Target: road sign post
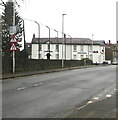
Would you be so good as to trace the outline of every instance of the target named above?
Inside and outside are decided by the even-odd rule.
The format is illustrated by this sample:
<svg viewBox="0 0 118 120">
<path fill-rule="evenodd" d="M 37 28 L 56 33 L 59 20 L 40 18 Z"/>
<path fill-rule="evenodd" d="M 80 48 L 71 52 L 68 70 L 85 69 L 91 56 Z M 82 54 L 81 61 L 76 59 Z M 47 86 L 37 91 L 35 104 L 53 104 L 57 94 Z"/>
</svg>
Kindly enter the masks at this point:
<svg viewBox="0 0 118 120">
<path fill-rule="evenodd" d="M 12 43 L 12 45 L 10 49 L 10 51 L 13 51 L 13 73 L 15 73 L 15 51 L 17 51 L 18 50 L 15 44 L 16 43 L 18 42 L 14 34 L 13 36 L 12 34 L 11 38 L 10 43 Z"/>
</svg>

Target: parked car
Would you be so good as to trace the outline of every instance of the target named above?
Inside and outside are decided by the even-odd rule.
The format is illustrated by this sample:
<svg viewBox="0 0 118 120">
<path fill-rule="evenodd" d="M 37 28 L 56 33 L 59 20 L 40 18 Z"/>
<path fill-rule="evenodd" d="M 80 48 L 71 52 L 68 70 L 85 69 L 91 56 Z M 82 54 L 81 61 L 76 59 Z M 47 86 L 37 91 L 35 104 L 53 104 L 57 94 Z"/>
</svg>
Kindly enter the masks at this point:
<svg viewBox="0 0 118 120">
<path fill-rule="evenodd" d="M 103 65 L 104 65 L 109 63 L 105 61 L 104 60 Z"/>
<path fill-rule="evenodd" d="M 118 65 L 118 62 L 117 61 L 115 61 L 111 63 L 113 64 L 111 65 Z"/>
</svg>

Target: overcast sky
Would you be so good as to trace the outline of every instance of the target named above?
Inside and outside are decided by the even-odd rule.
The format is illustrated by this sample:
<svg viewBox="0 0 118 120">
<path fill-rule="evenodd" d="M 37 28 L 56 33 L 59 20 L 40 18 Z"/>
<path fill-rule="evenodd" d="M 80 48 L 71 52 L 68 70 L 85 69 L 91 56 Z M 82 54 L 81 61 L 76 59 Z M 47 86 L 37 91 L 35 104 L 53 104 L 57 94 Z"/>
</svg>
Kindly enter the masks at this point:
<svg viewBox="0 0 118 120">
<path fill-rule="evenodd" d="M 94 34 L 93 39 L 96 40 L 105 40 L 106 42 L 111 39 L 111 42 L 115 43 L 116 39 L 116 1 L 118 0 L 24 0 L 24 2 L 17 0 L 17 2 L 22 6 L 19 10 L 19 14 L 24 18 L 32 20 L 36 20 L 37 22 L 41 23 L 41 27 L 40 36 L 43 37 L 48 37 L 48 29 L 44 26 L 46 25 L 50 27 L 51 29 L 51 37 L 56 37 L 56 33 L 52 28 L 56 29 L 56 30 L 60 31 L 59 36 L 60 37 L 62 37 L 61 30 L 62 32 L 62 14 L 67 14 L 64 18 L 64 31 L 65 33 L 70 35 L 74 38 L 92 38 L 92 34 Z M 34 32 L 36 35 L 37 38 L 38 36 L 38 28 L 36 23 L 32 21 L 25 20 L 26 38 L 26 42 L 31 42 L 33 34 Z M 2 1 L 6 1 L 8 0 L 4 0 Z"/>
</svg>

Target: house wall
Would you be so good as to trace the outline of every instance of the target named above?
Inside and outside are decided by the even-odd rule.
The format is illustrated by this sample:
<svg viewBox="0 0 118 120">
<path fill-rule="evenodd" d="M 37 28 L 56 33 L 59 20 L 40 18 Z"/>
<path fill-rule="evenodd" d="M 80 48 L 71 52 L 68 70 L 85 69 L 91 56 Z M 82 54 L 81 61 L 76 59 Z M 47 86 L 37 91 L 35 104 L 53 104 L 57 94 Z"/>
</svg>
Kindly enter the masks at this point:
<svg viewBox="0 0 118 120">
<path fill-rule="evenodd" d="M 92 53 L 91 45 L 76 45 L 76 50 L 73 49 L 75 49 L 75 45 L 70 45 L 66 44 L 68 45 L 63 45 L 63 59 L 66 60 L 72 60 L 70 59 L 77 60 L 81 60 L 83 58 L 88 58 L 92 59 L 92 55 L 93 55 L 93 63 L 103 63 L 103 61 L 105 61 L 105 47 L 103 46 L 97 45 L 93 45 L 93 51 L 98 51 L 96 52 L 92 54 Z M 62 58 L 62 44 L 59 44 L 59 51 L 56 50 L 56 45 L 58 44 L 50 44 L 50 55 L 51 53 L 50 59 L 55 60 L 53 59 L 57 59 L 61 60 Z M 41 56 L 40 58 L 43 59 L 47 59 L 46 53 L 47 55 L 48 51 L 48 44 L 41 44 L 42 47 L 40 48 L 42 48 L 40 52 Z M 32 44 L 32 59 L 38 59 L 38 45 L 36 44 Z M 104 51 L 102 51 L 103 49 Z M 59 54 L 59 58 L 58 56 Z"/>
<path fill-rule="evenodd" d="M 38 44 L 32 44 L 31 48 L 32 46 L 31 54 L 31 58 L 34 59 L 39 59 L 38 55 L 39 57 L 38 48 Z"/>
</svg>

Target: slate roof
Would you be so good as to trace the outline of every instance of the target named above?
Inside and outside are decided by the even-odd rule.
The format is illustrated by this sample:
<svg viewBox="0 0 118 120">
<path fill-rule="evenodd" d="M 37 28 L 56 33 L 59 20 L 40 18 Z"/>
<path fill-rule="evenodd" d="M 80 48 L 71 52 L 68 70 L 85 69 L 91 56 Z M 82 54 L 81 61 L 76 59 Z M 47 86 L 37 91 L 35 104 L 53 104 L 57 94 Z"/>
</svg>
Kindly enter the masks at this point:
<svg viewBox="0 0 118 120">
<path fill-rule="evenodd" d="M 92 40 L 88 38 L 66 38 L 66 40 L 64 40 L 64 43 L 69 44 L 74 44 L 83 45 L 81 44 L 85 45 L 89 45 L 90 44 L 91 45 L 92 44 Z M 61 44 L 62 42 L 62 38 L 57 38 L 59 39 L 55 38 L 50 38 L 50 42 L 53 44 Z M 96 45 L 104 45 L 104 40 L 97 40 L 93 41 L 93 44 Z M 40 43 L 43 44 L 47 44 L 45 43 L 49 42 L 49 38 L 40 38 Z M 37 44 L 39 42 L 39 38 L 33 38 L 32 41 L 33 44 Z"/>
</svg>

